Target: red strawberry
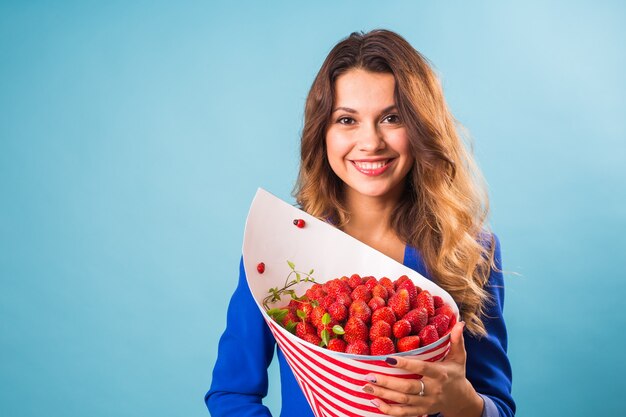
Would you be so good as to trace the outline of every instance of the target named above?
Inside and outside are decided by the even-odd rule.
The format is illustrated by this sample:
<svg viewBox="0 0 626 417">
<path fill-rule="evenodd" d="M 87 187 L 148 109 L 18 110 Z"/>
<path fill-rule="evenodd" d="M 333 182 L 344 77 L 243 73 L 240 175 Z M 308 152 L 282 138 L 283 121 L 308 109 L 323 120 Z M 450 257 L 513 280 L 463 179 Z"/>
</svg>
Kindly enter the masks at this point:
<svg viewBox="0 0 626 417">
<path fill-rule="evenodd" d="M 340 302 L 336 301 L 328 307 L 328 312 L 333 320 L 337 322 L 343 322 L 347 319 L 348 315 L 348 311 L 347 307 Z"/>
<path fill-rule="evenodd" d="M 376 296 L 375 296 L 368 302 L 368 306 L 371 308 L 372 312 L 373 312 L 386 305 L 386 304 L 385 300 L 380 297 Z"/>
<path fill-rule="evenodd" d="M 403 275 L 394 281 L 394 288 L 396 291 L 398 290 L 401 283 L 407 280 L 409 280 L 408 276 L 404 275 Z"/>
<path fill-rule="evenodd" d="M 337 338 L 332 338 L 328 343 L 328 349 L 334 351 L 341 352 L 345 352 L 347 344 L 344 340 Z"/>
<path fill-rule="evenodd" d="M 409 336 L 399 339 L 397 343 L 398 352 L 404 352 L 412 350 L 419 348 L 420 344 L 420 340 L 419 336 L 412 335 L 414 336 Z"/>
<path fill-rule="evenodd" d="M 408 291 L 405 289 L 399 289 L 388 301 L 388 306 L 391 307 L 397 318 L 402 318 L 405 314 L 409 312 L 410 308 L 410 303 Z"/>
<path fill-rule="evenodd" d="M 375 286 L 379 284 L 377 279 L 373 277 L 369 276 L 371 277 L 365 277 L 364 279 L 366 288 L 367 287 L 371 292 Z"/>
<path fill-rule="evenodd" d="M 443 299 L 439 296 L 435 295 L 436 296 L 433 296 L 434 305 L 435 309 L 442 307 L 444 304 L 444 303 Z"/>
<path fill-rule="evenodd" d="M 360 319 L 356 317 L 350 317 L 347 322 L 344 328 L 344 340 L 349 344 L 357 340 L 366 341 L 368 340 L 369 333 L 367 325 Z"/>
<path fill-rule="evenodd" d="M 358 274 L 352 274 L 348 280 L 348 282 L 349 286 L 353 289 L 357 287 L 358 286 L 363 284 L 363 282 L 361 278 Z"/>
<path fill-rule="evenodd" d="M 351 296 L 353 300 L 362 300 L 366 302 L 366 303 L 372 298 L 372 294 L 370 290 L 364 285 L 359 285 L 352 291 Z"/>
<path fill-rule="evenodd" d="M 323 307 L 324 309 L 328 309 L 328 307 L 336 301 L 336 298 L 333 296 L 329 294 L 327 294 L 327 295 L 318 300 L 319 304 L 319 306 Z"/>
<path fill-rule="evenodd" d="M 349 307 L 353 300 L 352 299 L 349 293 L 343 293 L 343 292 L 337 295 L 336 301 L 339 302 L 344 305 L 344 306 Z"/>
<path fill-rule="evenodd" d="M 321 285 L 316 283 L 312 287 L 307 290 L 305 294 L 308 299 L 311 300 L 316 300 L 322 298 L 324 295 L 324 291 L 322 286 Z"/>
<path fill-rule="evenodd" d="M 375 297 L 379 297 L 383 299 L 383 300 L 387 300 L 389 296 L 387 289 L 383 286 L 384 285 L 378 284 L 372 288 L 372 296 Z"/>
<path fill-rule="evenodd" d="M 439 337 L 435 326 L 429 324 L 424 327 L 419 334 L 419 337 L 421 341 L 421 346 L 426 346 L 437 341 Z"/>
<path fill-rule="evenodd" d="M 444 315 L 448 316 L 451 321 L 454 316 L 455 318 L 455 314 L 453 310 L 449 305 L 445 304 L 435 310 L 435 315 L 442 314 L 446 314 Z"/>
<path fill-rule="evenodd" d="M 370 354 L 370 350 L 368 345 L 365 341 L 361 340 L 357 340 L 352 343 L 349 343 L 346 348 L 345 353 L 353 354 L 358 355 L 368 355 Z"/>
<path fill-rule="evenodd" d="M 409 321 L 405 319 L 403 319 L 396 321 L 393 326 L 393 334 L 395 338 L 399 339 L 410 335 L 412 327 Z"/>
<path fill-rule="evenodd" d="M 359 318 L 365 323 L 369 323 L 371 318 L 372 314 L 371 310 L 365 301 L 361 300 L 354 300 L 350 306 L 349 311 L 349 317 L 355 317 Z"/>
<path fill-rule="evenodd" d="M 379 284 L 383 285 L 387 290 L 389 295 L 390 295 L 395 292 L 395 288 L 393 283 L 389 278 L 385 277 L 384 277 L 379 280 Z"/>
<path fill-rule="evenodd" d="M 396 322 L 396 317 L 391 307 L 387 306 L 375 310 L 372 314 L 372 321 L 376 321 L 383 320 L 390 324 L 391 326 Z"/>
<path fill-rule="evenodd" d="M 428 290 L 424 290 L 418 294 L 417 299 L 417 307 L 422 307 L 426 308 L 429 316 L 434 316 L 435 312 L 433 297 Z"/>
<path fill-rule="evenodd" d="M 316 334 L 316 330 L 315 329 L 311 324 L 306 322 L 301 321 L 297 323 L 296 328 L 296 336 L 303 339 L 306 334 Z"/>
<path fill-rule="evenodd" d="M 391 326 L 386 321 L 380 320 L 373 323 L 370 329 L 369 336 L 370 340 L 373 341 L 380 337 L 387 337 L 387 338 L 391 336 Z"/>
<path fill-rule="evenodd" d="M 372 342 L 370 346 L 370 351 L 371 355 L 375 356 L 388 355 L 396 353 L 395 347 L 392 340 L 387 337 L 379 337 Z"/>
<path fill-rule="evenodd" d="M 310 316 L 310 320 L 309 320 L 313 326 L 317 327 L 321 322 L 321 320 L 326 311 L 323 307 L 319 306 L 316 306 L 312 311 Z"/>
<path fill-rule="evenodd" d="M 434 325 L 440 338 L 442 336 L 448 331 L 450 319 L 444 314 L 436 315 L 429 319 L 429 324 Z"/>
<path fill-rule="evenodd" d="M 417 308 L 410 311 L 403 318 L 411 323 L 412 334 L 418 334 L 428 323 L 428 313 L 426 309 L 422 307 L 423 308 Z"/>
<path fill-rule="evenodd" d="M 404 281 L 398 286 L 398 290 L 402 289 L 406 289 L 408 293 L 409 297 L 410 304 L 410 308 L 416 308 L 417 306 L 417 296 L 418 294 L 415 286 L 411 280 L 409 279 L 408 279 Z"/>
<path fill-rule="evenodd" d="M 307 318 L 310 317 L 311 312 L 312 314 L 313 307 L 310 302 L 302 302 L 298 309 L 302 310 Z"/>
<path fill-rule="evenodd" d="M 321 338 L 316 335 L 317 334 L 311 333 L 306 333 L 302 339 L 317 346 L 320 346 L 321 342 Z"/>
</svg>

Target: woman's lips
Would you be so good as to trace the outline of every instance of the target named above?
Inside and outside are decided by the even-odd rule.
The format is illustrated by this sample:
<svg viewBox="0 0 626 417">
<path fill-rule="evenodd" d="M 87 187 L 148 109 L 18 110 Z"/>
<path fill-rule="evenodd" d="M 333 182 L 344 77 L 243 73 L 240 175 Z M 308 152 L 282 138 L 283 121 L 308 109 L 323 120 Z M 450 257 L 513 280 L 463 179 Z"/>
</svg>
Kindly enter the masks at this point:
<svg viewBox="0 0 626 417">
<path fill-rule="evenodd" d="M 356 170 L 366 175 L 371 176 L 377 176 L 383 174 L 388 168 L 392 159 L 384 159 L 386 160 L 368 161 L 361 161 L 355 160 L 351 161 Z"/>
</svg>

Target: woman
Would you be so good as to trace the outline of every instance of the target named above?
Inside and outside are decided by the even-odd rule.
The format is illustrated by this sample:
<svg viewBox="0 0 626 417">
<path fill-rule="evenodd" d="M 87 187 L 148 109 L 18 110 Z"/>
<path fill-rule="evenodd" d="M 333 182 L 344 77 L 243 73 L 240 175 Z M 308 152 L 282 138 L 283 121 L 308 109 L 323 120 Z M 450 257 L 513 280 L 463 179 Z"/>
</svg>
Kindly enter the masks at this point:
<svg viewBox="0 0 626 417">
<path fill-rule="evenodd" d="M 424 376 L 421 381 L 371 375 L 365 378 L 363 390 L 377 397 L 371 402 L 386 415 L 409 416 L 440 413 L 446 417 L 514 416 L 515 405 L 511 395 L 511 368 L 506 354 L 507 338 L 502 312 L 504 294 L 498 240 L 485 231 L 488 203 L 479 173 L 458 135 L 454 121 L 446 106 L 439 82 L 425 59 L 397 34 L 381 29 L 364 34 L 355 33 L 335 46 L 320 69 L 307 98 L 301 146 L 301 164 L 295 195 L 302 210 L 330 222 L 343 231 L 433 280 L 450 293 L 459 306 L 462 321 L 452 329 L 450 354 L 442 362 L 432 363 L 397 357 L 387 360 L 390 364 Z M 272 359 L 275 342 L 251 296 L 241 266 L 239 285 L 230 303 L 226 329 L 221 339 L 211 387 L 205 399 L 213 416 L 265 416 L 270 414 L 260 401 L 267 394 L 267 367 Z M 283 417 L 313 415 L 279 349 Z M 257 345 L 258 349 L 239 349 L 243 345 Z"/>
</svg>

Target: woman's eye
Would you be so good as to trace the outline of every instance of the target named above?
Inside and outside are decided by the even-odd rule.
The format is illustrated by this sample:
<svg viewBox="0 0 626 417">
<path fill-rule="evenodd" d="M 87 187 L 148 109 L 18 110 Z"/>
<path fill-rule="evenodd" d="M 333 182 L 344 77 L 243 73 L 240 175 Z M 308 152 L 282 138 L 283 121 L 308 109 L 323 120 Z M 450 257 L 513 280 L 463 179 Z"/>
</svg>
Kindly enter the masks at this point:
<svg viewBox="0 0 626 417">
<path fill-rule="evenodd" d="M 396 124 L 400 123 L 400 118 L 398 115 L 392 114 L 390 115 L 388 115 L 383 118 L 383 122 L 389 123 Z"/>
<path fill-rule="evenodd" d="M 337 122 L 341 124 L 349 125 L 354 123 L 354 119 L 353 119 L 349 117 L 342 117 L 338 119 Z"/>
</svg>

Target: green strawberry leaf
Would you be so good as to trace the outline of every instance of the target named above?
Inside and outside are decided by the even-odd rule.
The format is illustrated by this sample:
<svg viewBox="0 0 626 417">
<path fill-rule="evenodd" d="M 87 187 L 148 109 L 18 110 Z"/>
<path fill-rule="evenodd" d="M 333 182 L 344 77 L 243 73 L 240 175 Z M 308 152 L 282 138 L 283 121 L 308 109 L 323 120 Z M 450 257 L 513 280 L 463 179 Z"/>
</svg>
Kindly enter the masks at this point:
<svg viewBox="0 0 626 417">
<path fill-rule="evenodd" d="M 323 329 L 321 333 L 322 342 L 322 346 L 327 346 L 329 341 L 330 337 L 329 333 L 327 329 Z"/>
<path fill-rule="evenodd" d="M 286 330 L 293 334 L 295 334 L 296 330 L 297 323 L 295 322 L 289 322 L 285 328 L 286 328 Z"/>
<path fill-rule="evenodd" d="M 338 325 L 334 325 L 332 329 L 333 333 L 337 335 L 341 335 L 345 334 L 345 332 L 342 326 Z"/>
<path fill-rule="evenodd" d="M 297 315 L 300 319 L 305 320 L 306 320 L 306 312 L 302 310 L 298 309 L 297 308 L 296 313 Z"/>
<path fill-rule="evenodd" d="M 322 317 L 321 322 L 322 320 L 322 324 L 326 325 L 330 323 L 331 319 L 329 313 L 325 313 Z"/>
<path fill-rule="evenodd" d="M 289 266 L 292 270 L 295 270 L 295 264 L 292 262 L 288 260 L 287 261 L 287 262 Z"/>
</svg>

